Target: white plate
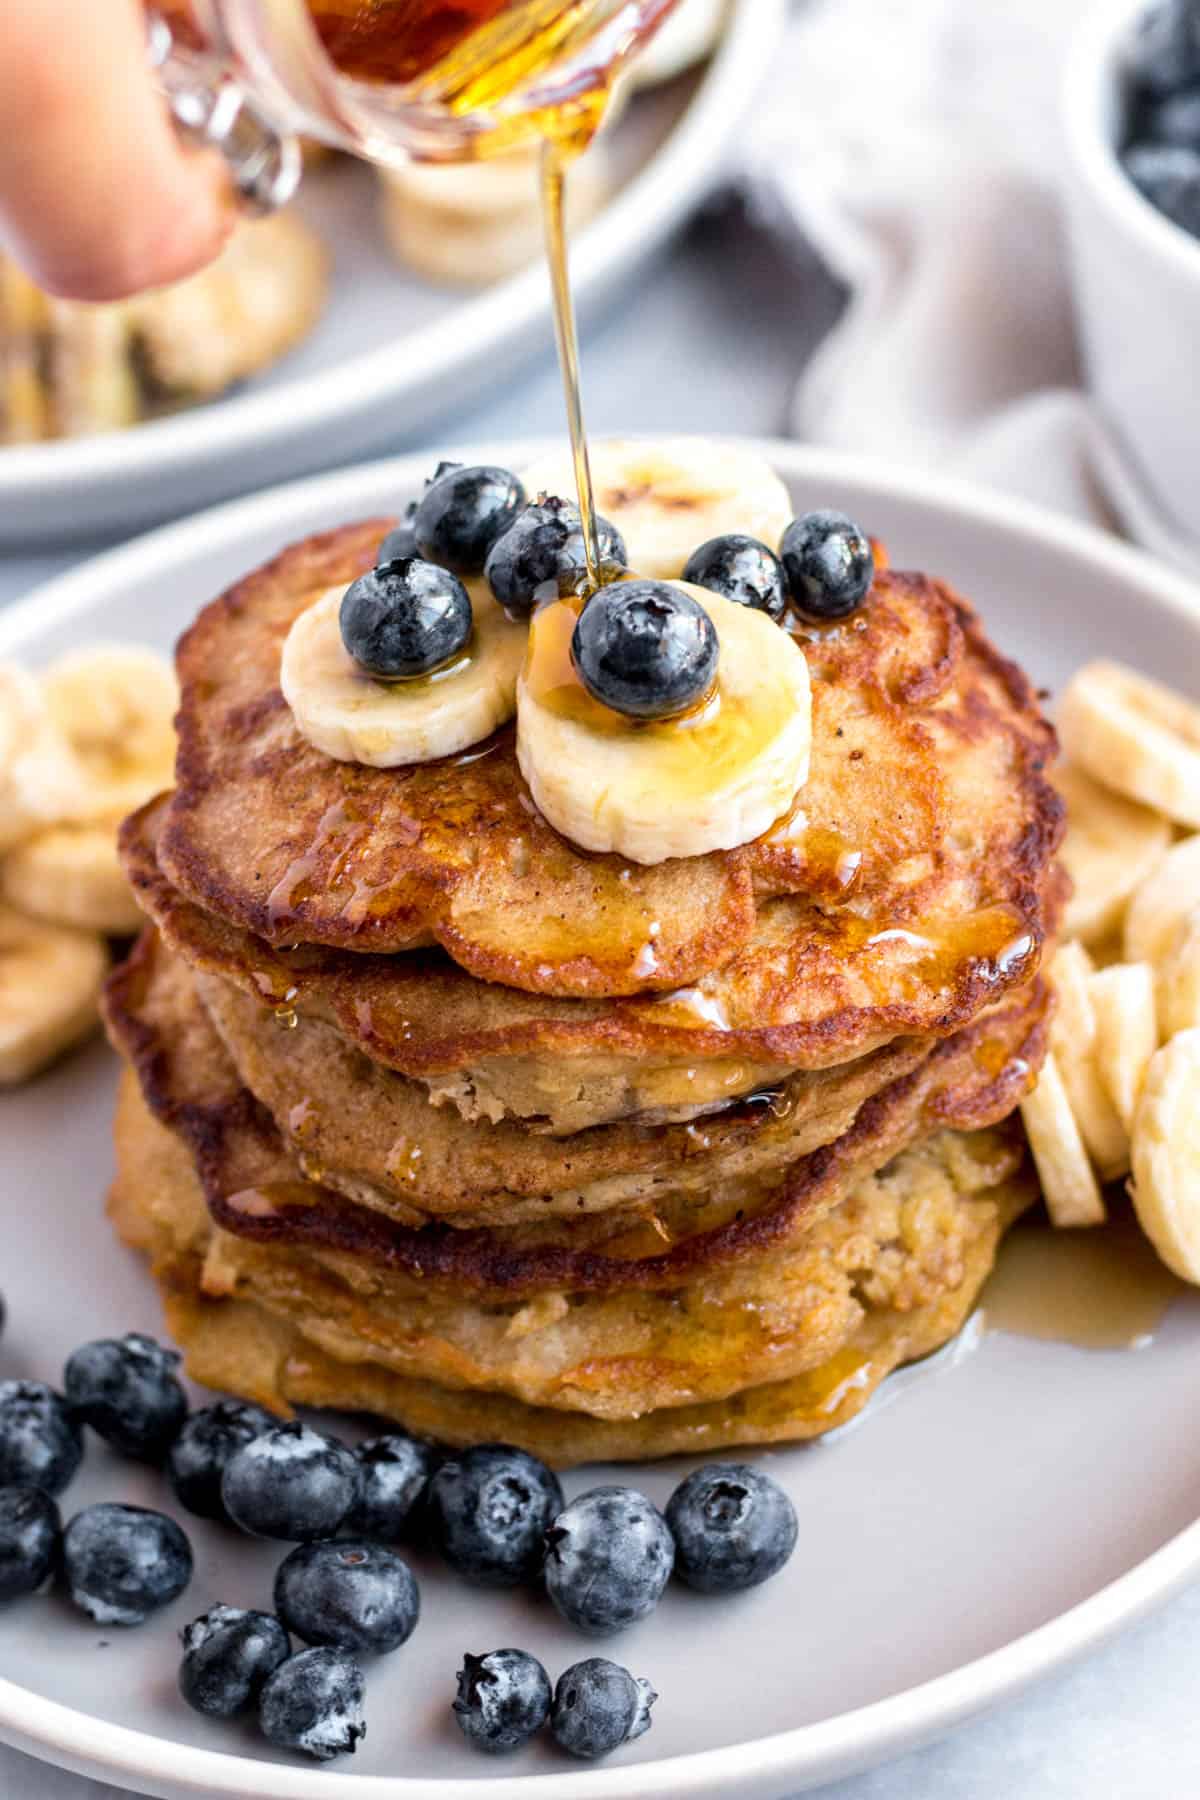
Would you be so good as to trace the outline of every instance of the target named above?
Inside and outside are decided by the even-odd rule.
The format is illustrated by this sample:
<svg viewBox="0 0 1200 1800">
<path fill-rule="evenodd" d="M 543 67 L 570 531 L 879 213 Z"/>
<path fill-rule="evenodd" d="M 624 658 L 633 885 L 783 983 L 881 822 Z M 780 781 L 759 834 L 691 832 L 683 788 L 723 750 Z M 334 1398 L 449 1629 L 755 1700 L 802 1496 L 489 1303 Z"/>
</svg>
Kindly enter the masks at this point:
<svg viewBox="0 0 1200 1800">
<path fill-rule="evenodd" d="M 240 1800 L 516 1800 L 531 1793 L 602 1800 L 678 1800 L 787 1793 L 879 1761 L 939 1733 L 1097 1643 L 1199 1571 L 1200 1296 L 1186 1297 L 1147 1350 L 1109 1354 L 985 1333 L 972 1351 L 888 1385 L 863 1426 L 824 1445 L 773 1453 L 765 1460 L 793 1494 L 802 1522 L 799 1550 L 784 1574 L 763 1589 L 724 1605 L 671 1589 L 654 1618 L 609 1645 L 585 1644 L 528 1597 L 478 1595 L 418 1558 L 426 1614 L 413 1644 L 368 1672 L 369 1736 L 354 1763 L 320 1771 L 264 1756 L 251 1731 L 211 1728 L 174 1695 L 175 1629 L 217 1599 L 267 1604 L 275 1553 L 186 1520 L 199 1552 L 193 1587 L 165 1616 L 127 1635 L 91 1628 L 50 1597 L 0 1615 L 0 1736 L 33 1753 L 156 1795 L 238 1796 Z M 1191 586 L 1108 540 L 1019 503 L 822 453 L 767 445 L 800 505 L 839 504 L 888 541 L 896 560 L 938 571 L 975 596 L 999 642 L 1051 686 L 1087 655 L 1124 654 L 1166 680 L 1200 679 L 1200 609 Z M 99 1210 L 108 1168 L 114 1058 L 97 1044 L 30 1088 L 0 1101 L 0 1281 L 11 1303 L 0 1373 L 55 1377 L 69 1349 L 92 1334 L 158 1326 L 157 1303 L 141 1265 L 113 1244 Z M 293 485 L 164 530 L 81 568 L 0 617 L 0 653 L 39 659 L 89 636 L 130 636 L 167 646 L 201 602 L 294 536 L 400 505 L 426 472 L 427 458 L 391 462 Z M 651 1678 L 661 1693 L 651 1734 L 600 1768 L 565 1768 L 544 1746 L 498 1766 L 465 1750 L 447 1711 L 461 1651 L 526 1644 L 555 1672 L 599 1647 Z M 120 1495 L 165 1503 L 157 1478 L 115 1463 L 94 1446 L 67 1505 Z M 661 1503 L 682 1473 L 678 1462 L 633 1475 Z M 575 1492 L 597 1478 L 591 1471 L 568 1478 Z M 521 461 L 511 444 L 486 453 Z"/>
<path fill-rule="evenodd" d="M 320 230 L 334 254 L 335 275 L 327 314 L 306 342 L 272 370 L 225 398 L 117 434 L 0 450 L 0 545 L 29 544 L 128 530 L 275 482 L 347 461 L 385 443 L 407 438 L 511 378 L 524 361 L 552 343 L 548 283 L 540 264 L 477 295 L 433 285 L 397 265 L 385 248 L 372 171 L 346 165 L 315 170 L 307 177 L 297 206 Z M 767 66 L 782 20 L 785 0 L 730 0 L 729 25 L 702 72 L 637 96 L 614 130 L 612 154 L 623 184 L 610 206 L 573 240 L 572 269 L 578 309 L 584 322 L 626 282 L 700 202 L 717 178 L 724 155 Z"/>
</svg>

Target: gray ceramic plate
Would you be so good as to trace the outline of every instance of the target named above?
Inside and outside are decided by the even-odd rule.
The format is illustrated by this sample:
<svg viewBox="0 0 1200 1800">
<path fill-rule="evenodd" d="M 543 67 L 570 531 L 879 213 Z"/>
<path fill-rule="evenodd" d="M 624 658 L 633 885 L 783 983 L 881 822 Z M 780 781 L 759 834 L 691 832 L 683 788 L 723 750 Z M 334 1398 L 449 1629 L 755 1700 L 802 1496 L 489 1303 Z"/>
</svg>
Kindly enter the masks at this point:
<svg viewBox="0 0 1200 1800">
<path fill-rule="evenodd" d="M 372 171 L 345 162 L 307 176 L 298 205 L 328 243 L 335 265 L 326 315 L 305 343 L 273 369 L 223 399 L 106 438 L 0 448 L 0 544 L 37 543 L 128 530 L 397 443 L 505 381 L 550 342 L 549 288 L 540 264 L 479 294 L 437 286 L 398 266 L 385 248 Z M 730 0 L 728 25 L 710 61 L 699 72 L 638 96 L 614 128 L 611 156 L 621 187 L 606 209 L 575 238 L 571 261 L 577 304 L 585 320 L 619 289 L 702 200 L 718 176 L 725 154 L 767 67 L 783 16 L 783 0 Z"/>
<path fill-rule="evenodd" d="M 475 1594 L 422 1561 L 425 1618 L 411 1645 L 369 1671 L 369 1736 L 354 1763 L 321 1771 L 270 1758 L 249 1731 L 211 1729 L 182 1706 L 174 1692 L 177 1627 L 216 1599 L 267 1604 L 275 1555 L 268 1549 L 196 1527 L 197 1575 L 186 1598 L 140 1632 L 94 1630 L 49 1597 L 0 1615 L 0 1737 L 43 1757 L 155 1796 L 238 1796 L 240 1800 L 512 1800 L 532 1794 L 614 1800 L 784 1794 L 883 1759 L 945 1730 L 1097 1643 L 1199 1571 L 1200 1299 L 1187 1295 L 1146 1350 L 1104 1353 L 976 1330 L 958 1353 L 889 1385 L 860 1426 L 834 1441 L 764 1459 L 793 1494 L 802 1522 L 798 1554 L 776 1582 L 729 1604 L 671 1590 L 655 1617 L 607 1648 L 661 1691 L 652 1733 L 600 1768 L 567 1768 L 542 1749 L 494 1766 L 464 1749 L 447 1709 L 461 1652 L 523 1643 L 557 1672 L 590 1649 L 529 1599 Z M 1200 609 L 1191 586 L 1105 539 L 1021 505 L 778 444 L 766 448 L 802 505 L 843 505 L 888 542 L 896 561 L 937 570 L 974 596 L 999 642 L 1051 687 L 1089 655 L 1122 654 L 1165 679 L 1200 681 Z M 56 1376 L 69 1349 L 87 1336 L 159 1324 L 155 1297 L 139 1264 L 112 1244 L 99 1207 L 108 1172 L 114 1060 L 98 1043 L 29 1088 L 0 1100 L 1 1283 L 11 1304 L 0 1373 Z M 0 652 L 38 660 L 80 639 L 123 636 L 167 646 L 204 600 L 290 539 L 340 521 L 400 506 L 426 473 L 427 456 L 299 483 L 164 530 L 81 568 L 0 617 Z M 92 1450 L 69 1504 L 120 1496 L 163 1503 L 159 1482 Z M 683 1471 L 681 1465 L 644 1468 L 634 1477 L 661 1503 Z M 508 445 L 487 454 L 519 463 L 530 451 Z M 568 1478 L 573 1491 L 597 1479 L 593 1471 Z"/>
</svg>

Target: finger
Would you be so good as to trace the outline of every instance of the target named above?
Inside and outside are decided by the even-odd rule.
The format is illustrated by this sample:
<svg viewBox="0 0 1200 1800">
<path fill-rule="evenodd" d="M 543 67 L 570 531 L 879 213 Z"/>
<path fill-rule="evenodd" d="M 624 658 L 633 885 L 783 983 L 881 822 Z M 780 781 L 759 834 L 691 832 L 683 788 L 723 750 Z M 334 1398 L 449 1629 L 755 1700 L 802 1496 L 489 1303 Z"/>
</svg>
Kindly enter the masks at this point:
<svg viewBox="0 0 1200 1800">
<path fill-rule="evenodd" d="M 24 0 L 21 6 L 0 6 L 0 231 L 39 284 L 54 294 L 88 300 L 116 299 L 182 278 L 215 257 L 231 229 L 233 216 L 223 164 L 214 153 L 185 150 L 180 144 L 146 62 L 144 13 L 136 0 Z"/>
</svg>

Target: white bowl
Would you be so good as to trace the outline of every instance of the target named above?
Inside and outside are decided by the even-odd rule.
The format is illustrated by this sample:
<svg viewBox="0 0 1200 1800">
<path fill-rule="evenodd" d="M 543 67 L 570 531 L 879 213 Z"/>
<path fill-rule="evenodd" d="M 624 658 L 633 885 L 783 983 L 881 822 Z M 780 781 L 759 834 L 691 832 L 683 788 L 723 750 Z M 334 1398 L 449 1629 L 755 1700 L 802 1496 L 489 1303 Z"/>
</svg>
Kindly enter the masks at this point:
<svg viewBox="0 0 1200 1800">
<path fill-rule="evenodd" d="M 1068 61 L 1064 92 L 1068 211 L 1076 295 L 1088 380 L 1108 432 L 1169 527 L 1200 544 L 1200 485 L 1196 472 L 1200 430 L 1200 243 L 1153 209 L 1124 174 L 1116 155 L 1126 116 L 1125 45 L 1150 0 L 1107 0 L 1087 15 Z"/>
</svg>

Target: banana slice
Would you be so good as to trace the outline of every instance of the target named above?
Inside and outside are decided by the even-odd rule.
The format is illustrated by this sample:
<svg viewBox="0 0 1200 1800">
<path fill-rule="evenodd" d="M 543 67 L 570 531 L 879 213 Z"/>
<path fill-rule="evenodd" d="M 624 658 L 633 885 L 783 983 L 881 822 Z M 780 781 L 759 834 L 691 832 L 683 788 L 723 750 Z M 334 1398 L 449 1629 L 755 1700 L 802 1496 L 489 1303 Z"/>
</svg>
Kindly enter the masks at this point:
<svg viewBox="0 0 1200 1800">
<path fill-rule="evenodd" d="M 42 690 L 51 716 L 83 769 L 86 790 L 75 807 L 57 815 L 61 818 L 101 822 L 128 813 L 173 783 L 175 747 L 174 714 L 179 700 L 175 674 L 165 658 L 141 646 L 97 645 L 69 653 L 49 667 L 42 679 Z"/>
<path fill-rule="evenodd" d="M 1126 1130 L 1131 1130 L 1136 1107 L 1150 1062 L 1159 1045 L 1154 969 L 1147 963 L 1116 963 L 1092 975 L 1088 987 L 1095 1023 L 1095 1059 L 1107 1092 Z"/>
<path fill-rule="evenodd" d="M 119 820 L 104 823 L 54 826 L 27 839 L 0 861 L 0 891 L 6 901 L 37 918 L 117 936 L 134 934 L 144 921 L 118 858 L 116 840 Z"/>
<path fill-rule="evenodd" d="M 1075 885 L 1065 916 L 1062 935 L 1095 946 L 1120 929 L 1128 899 L 1165 852 L 1172 837 L 1167 819 L 1104 786 L 1078 767 L 1067 763 L 1056 770 L 1054 780 L 1068 807 L 1068 828 L 1060 855 Z"/>
<path fill-rule="evenodd" d="M 1184 923 L 1173 948 L 1162 963 L 1158 974 L 1157 995 L 1160 1030 L 1163 1040 L 1167 1041 L 1179 1032 L 1200 1027 L 1200 905 L 1197 905 Z"/>
<path fill-rule="evenodd" d="M 1123 938 L 1125 961 L 1146 961 L 1159 966 L 1174 948 L 1182 927 L 1200 900 L 1200 834 L 1179 840 L 1166 852 L 1148 878 L 1144 880 L 1131 900 L 1126 915 Z"/>
<path fill-rule="evenodd" d="M 431 676 L 411 681 L 384 682 L 367 675 L 346 651 L 338 622 L 344 587 L 326 589 L 295 621 L 283 646 L 280 684 L 300 732 L 316 747 L 335 759 L 386 767 L 430 761 L 459 753 L 480 741 L 512 717 L 516 706 L 516 687 L 529 633 L 525 624 L 508 620 L 483 582 L 468 583 L 474 618 L 473 639 L 462 657 Z"/>
<path fill-rule="evenodd" d="M 1092 962 L 1085 948 L 1075 941 L 1060 946 L 1049 971 L 1057 1005 L 1051 1022 L 1050 1043 L 1062 1084 L 1084 1144 L 1103 1180 L 1111 1180 L 1129 1168 L 1129 1136 L 1102 1078 L 1096 1054 L 1096 1022 L 1091 995 L 1091 983 L 1095 978 Z"/>
<path fill-rule="evenodd" d="M 667 579 L 679 578 L 692 551 L 714 536 L 736 531 L 753 536 L 775 549 L 795 512 L 787 491 L 768 463 L 748 450 L 716 441 L 681 439 L 646 441 L 609 440 L 593 444 L 590 455 L 595 503 L 600 514 L 619 530 L 625 540 L 631 571 L 641 576 Z M 544 492 L 574 499 L 576 491 L 571 455 L 565 449 L 538 460 L 521 475 L 529 496 Z"/>
<path fill-rule="evenodd" d="M 592 700 L 574 673 L 569 645 L 577 613 L 569 602 L 553 602 L 536 613 L 530 631 L 529 654 L 518 688 L 517 756 L 523 776 L 540 811 L 560 833 L 589 852 L 615 852 L 643 865 L 735 847 L 758 837 L 789 809 L 807 778 L 811 740 L 811 704 L 807 663 L 793 639 L 765 615 L 703 589 L 676 583 L 703 604 L 717 631 L 721 654 L 715 699 L 686 719 L 636 724 Z"/>
<path fill-rule="evenodd" d="M 70 813 L 81 804 L 86 786 L 84 772 L 53 721 L 36 679 L 19 666 L 0 664 L 0 854 L 46 824 Z"/>
<path fill-rule="evenodd" d="M 32 920 L 0 903 L 0 1086 L 14 1085 L 31 1077 L 65 1050 L 88 1034 L 98 1022 L 98 1000 L 108 961 L 104 943 L 95 935 Z"/>
<path fill-rule="evenodd" d="M 1096 779 L 1187 827 L 1200 828 L 1200 708 L 1171 689 L 1117 663 L 1096 660 L 1077 672 L 1062 695 L 1058 728 L 1066 753 Z"/>
<path fill-rule="evenodd" d="M 1152 1058 L 1134 1120 L 1132 1198 L 1139 1222 L 1163 1261 L 1185 1281 L 1200 1283 L 1200 1029 L 1189 1029 L 1176 1035 Z"/>
<path fill-rule="evenodd" d="M 1105 1205 L 1064 1086 L 1053 1052 L 1047 1056 L 1035 1088 L 1021 1101 L 1020 1110 L 1051 1221 L 1058 1228 L 1086 1227 L 1103 1223 L 1106 1215 Z"/>
<path fill-rule="evenodd" d="M 414 162 L 381 172 L 381 202 L 385 234 L 396 258 L 430 280 L 467 286 L 485 286 L 525 268 L 542 254 L 543 238 L 539 175 L 540 149 L 501 154 L 482 162 L 447 165 Z M 574 233 L 602 208 L 611 190 L 612 178 L 605 144 L 596 143 L 572 165 L 566 196 L 568 234 Z"/>
</svg>

